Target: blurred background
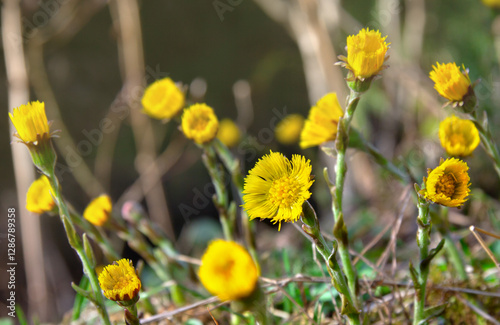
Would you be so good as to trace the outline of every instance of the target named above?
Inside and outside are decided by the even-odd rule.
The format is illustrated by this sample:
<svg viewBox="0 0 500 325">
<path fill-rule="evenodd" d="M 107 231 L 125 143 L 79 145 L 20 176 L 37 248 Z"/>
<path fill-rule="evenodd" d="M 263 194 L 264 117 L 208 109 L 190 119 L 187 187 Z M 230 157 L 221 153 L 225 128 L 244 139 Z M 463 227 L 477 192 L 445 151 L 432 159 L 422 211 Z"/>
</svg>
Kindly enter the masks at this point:
<svg viewBox="0 0 500 325">
<path fill-rule="evenodd" d="M 68 0 L 3 0 L 2 5 L 2 36 L 0 101 L 4 107 L 0 124 L 0 148 L 2 155 L 0 171 L 1 247 L 6 246 L 5 236 L 7 208 L 16 207 L 17 235 L 16 257 L 19 263 L 16 275 L 16 300 L 27 314 L 46 322 L 58 322 L 71 307 L 74 294 L 69 282 L 80 280 L 82 270 L 78 259 L 67 243 L 59 218 L 25 212 L 25 192 L 36 175 L 24 145 L 11 143 L 13 130 L 6 113 L 29 100 L 44 101 L 53 130 L 61 130 L 54 142 L 59 155 L 58 171 L 65 197 L 80 212 L 91 199 L 102 193 L 108 193 L 114 200 L 116 213 L 127 198 L 141 202 L 155 221 L 168 233 L 182 253 L 198 256 L 208 240 L 219 233 L 216 210 L 210 200 L 209 177 L 200 160 L 201 150 L 184 138 L 174 120 L 168 123 L 149 119 L 141 113 L 140 100 L 144 86 L 167 76 L 189 88 L 189 102 L 204 101 L 213 108 L 220 119 L 228 117 L 236 121 L 243 135 L 243 141 L 233 149 L 242 161 L 246 173 L 260 156 L 272 149 L 286 154 L 301 153 L 313 161 L 316 178 L 312 197 L 327 228 L 333 223 L 329 213 L 329 193 L 322 178 L 322 167 L 334 163 L 316 148 L 301 150 L 297 144 L 283 145 L 276 141 L 273 128 L 286 114 L 297 113 L 306 117 L 311 106 L 328 91 L 338 92 L 341 105 L 347 93 L 343 69 L 334 65 L 338 55 L 345 55 L 346 37 L 365 27 L 379 29 L 391 44 L 389 66 L 362 99 L 353 124 L 388 158 L 403 161 L 418 180 L 445 155 L 437 136 L 438 123 L 453 111 L 441 108 L 442 102 L 427 75 L 436 62 L 455 62 L 468 68 L 472 80 L 480 80 L 476 87 L 481 109 L 487 111 L 498 144 L 499 104 L 500 21 L 495 10 L 476 0 L 381 0 L 377 1 L 299 0 L 212 0 L 208 1 Z M 376 235 L 385 221 L 393 219 L 400 194 L 405 187 L 380 171 L 366 154 L 352 153 L 345 206 L 351 218 L 346 219 L 356 251 Z M 476 197 L 499 198 L 500 186 L 490 162 L 481 148 L 468 161 Z M 278 234 L 264 223 L 258 223 L 263 235 L 258 244 L 262 250 L 291 245 L 293 240 L 286 227 Z M 478 225 L 485 220 L 484 204 L 471 205 L 451 220 L 468 226 L 473 220 L 464 221 L 463 214 L 475 217 Z M 416 227 L 414 220 L 405 219 L 400 239 L 413 241 Z M 6 277 L 1 275 L 0 317 L 6 315 Z M 0 272 L 4 273 L 6 255 L 2 252 Z M 489 202 L 486 208 L 498 207 L 498 201 Z M 123 246 L 124 255 L 132 254 Z"/>
</svg>

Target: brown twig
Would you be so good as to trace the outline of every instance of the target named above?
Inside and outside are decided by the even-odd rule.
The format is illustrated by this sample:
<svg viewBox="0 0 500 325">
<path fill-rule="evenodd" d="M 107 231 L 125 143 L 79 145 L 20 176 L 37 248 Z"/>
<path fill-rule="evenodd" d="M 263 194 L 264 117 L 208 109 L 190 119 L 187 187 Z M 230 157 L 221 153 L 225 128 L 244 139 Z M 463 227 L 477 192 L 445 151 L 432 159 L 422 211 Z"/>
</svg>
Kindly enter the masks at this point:
<svg viewBox="0 0 500 325">
<path fill-rule="evenodd" d="M 16 212 L 16 218 L 19 222 L 23 232 L 21 237 L 25 267 L 26 281 L 28 300 L 28 312 L 37 315 L 44 321 L 52 314 L 54 305 L 49 303 L 51 295 L 48 290 L 44 264 L 42 233 L 40 219 L 25 209 L 25 199 L 28 188 L 35 178 L 34 170 L 30 155 L 24 146 L 15 142 L 13 135 L 16 129 L 10 124 L 12 158 L 18 203 L 19 208 Z M 26 104 L 29 99 L 28 79 L 23 44 L 23 34 L 21 20 L 20 0 L 7 0 L 3 2 L 1 29 L 8 87 L 8 98 L 9 112 L 15 107 Z"/>
<path fill-rule="evenodd" d="M 172 311 L 169 311 L 158 314 L 142 320 L 139 322 L 142 324 L 147 324 L 160 321 L 161 320 L 173 317 L 173 316 L 178 315 L 190 310 L 206 305 L 213 303 L 219 300 L 217 297 L 211 297 L 198 302 L 197 302 L 193 304 L 178 308 Z M 226 303 L 222 303 L 221 305 L 225 304 Z"/>
<path fill-rule="evenodd" d="M 466 305 L 476 313 L 485 319 L 489 321 L 495 325 L 500 325 L 500 322 L 496 320 L 490 315 L 481 309 L 477 306 L 469 302 L 466 298 L 462 297 L 462 295 L 456 295 L 457 299 L 459 300 Z"/>
<path fill-rule="evenodd" d="M 162 226 L 170 240 L 175 240 L 172 221 L 169 213 L 164 189 L 157 181 L 161 176 L 154 162 L 156 158 L 156 143 L 150 120 L 138 110 L 140 98 L 136 98 L 137 91 L 144 88 L 144 61 L 142 37 L 138 4 L 136 0 L 112 0 L 109 4 L 115 28 L 119 33 L 118 41 L 119 55 L 126 96 L 127 103 L 130 108 L 130 121 L 134 135 L 137 153 L 136 162 L 136 167 L 140 175 L 147 173 L 148 177 L 141 178 L 141 183 L 151 217 L 154 221 Z M 150 191 L 146 189 L 155 189 Z"/>
<path fill-rule="evenodd" d="M 486 252 L 490 258 L 494 263 L 498 270 L 500 271 L 500 265 L 498 261 L 496 259 L 494 255 L 491 251 L 487 246 L 479 234 L 477 234 L 475 230 L 476 230 L 475 226 L 470 226 L 469 228 L 470 230 L 476 238 L 482 247 Z M 484 233 L 491 234 L 483 230 L 480 232 Z M 479 231 L 479 228 L 476 229 Z"/>
</svg>

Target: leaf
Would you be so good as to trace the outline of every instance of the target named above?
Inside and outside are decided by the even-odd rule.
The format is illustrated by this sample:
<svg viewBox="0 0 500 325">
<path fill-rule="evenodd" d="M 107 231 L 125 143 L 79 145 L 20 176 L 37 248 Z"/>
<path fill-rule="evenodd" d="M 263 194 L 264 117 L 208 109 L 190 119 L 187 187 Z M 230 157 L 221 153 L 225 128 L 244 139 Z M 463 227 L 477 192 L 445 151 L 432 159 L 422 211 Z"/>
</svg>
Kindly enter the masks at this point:
<svg viewBox="0 0 500 325">
<path fill-rule="evenodd" d="M 421 271 L 429 267 L 430 263 L 432 260 L 440 251 L 444 246 L 445 242 L 445 241 L 444 237 L 437 246 L 436 248 L 432 249 L 429 253 L 428 257 L 421 261 L 420 266 L 420 271 Z"/>
<path fill-rule="evenodd" d="M 343 245 L 346 246 L 348 245 L 348 235 L 346 226 L 343 219 L 343 213 L 340 212 L 339 215 L 338 219 L 334 226 L 333 233 L 336 239 L 340 240 Z"/>
<path fill-rule="evenodd" d="M 410 274 L 412 278 L 413 283 L 415 288 L 415 290 L 420 290 L 420 285 L 418 281 L 418 278 L 419 276 L 411 261 L 410 260 L 409 266 Z"/>
<path fill-rule="evenodd" d="M 80 287 L 73 282 L 72 281 L 71 285 L 74 290 L 79 294 L 92 302 L 96 304 L 97 303 L 92 294 L 92 293 Z"/>
<path fill-rule="evenodd" d="M 424 310 L 424 319 L 417 324 L 422 325 L 428 324 L 427 323 L 428 321 L 433 318 L 440 315 L 440 314 L 444 312 L 444 308 L 445 309 L 447 304 L 441 304 L 441 305 L 430 307 Z"/>
</svg>

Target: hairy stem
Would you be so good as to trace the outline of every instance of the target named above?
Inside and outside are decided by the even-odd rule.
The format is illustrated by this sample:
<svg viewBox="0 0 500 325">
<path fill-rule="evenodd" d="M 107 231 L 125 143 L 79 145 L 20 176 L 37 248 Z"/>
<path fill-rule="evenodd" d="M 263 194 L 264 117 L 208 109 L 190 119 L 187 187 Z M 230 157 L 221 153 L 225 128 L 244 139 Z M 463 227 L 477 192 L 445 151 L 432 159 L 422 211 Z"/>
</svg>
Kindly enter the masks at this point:
<svg viewBox="0 0 500 325">
<path fill-rule="evenodd" d="M 335 168 L 336 176 L 334 194 L 332 198 L 333 204 L 333 212 L 336 225 L 342 218 L 343 210 L 342 206 L 344 186 L 347 169 L 345 158 L 349 140 L 349 132 L 350 124 L 356 108 L 362 94 L 351 89 L 347 105 L 344 115 L 339 121 L 336 143 L 337 155 L 337 159 Z M 357 299 L 357 278 L 348 250 L 348 234 L 344 225 L 338 225 L 341 232 L 342 238 L 339 238 L 339 254 L 341 258 L 343 270 L 346 276 L 353 301 L 355 306 L 359 306 Z"/>
</svg>

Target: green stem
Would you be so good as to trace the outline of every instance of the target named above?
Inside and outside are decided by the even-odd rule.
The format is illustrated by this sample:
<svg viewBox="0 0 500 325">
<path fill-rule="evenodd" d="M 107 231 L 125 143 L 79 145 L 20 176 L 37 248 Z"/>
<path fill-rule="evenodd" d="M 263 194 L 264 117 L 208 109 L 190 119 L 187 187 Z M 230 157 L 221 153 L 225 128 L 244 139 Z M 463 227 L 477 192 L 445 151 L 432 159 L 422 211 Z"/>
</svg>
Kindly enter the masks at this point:
<svg viewBox="0 0 500 325">
<path fill-rule="evenodd" d="M 339 120 L 336 143 L 337 155 L 337 159 L 335 168 L 336 178 L 334 193 L 332 198 L 335 223 L 338 223 L 343 213 L 342 203 L 345 179 L 347 171 L 347 166 L 345 162 L 345 158 L 349 140 L 349 130 L 351 121 L 362 94 L 351 89 L 346 109 L 343 117 Z M 342 262 L 342 266 L 348 282 L 349 287 L 355 306 L 359 306 L 357 298 L 357 278 L 348 250 L 348 234 L 346 229 L 342 234 L 342 239 L 339 238 L 339 253 Z M 344 225 L 340 225 L 340 229 L 345 229 Z"/>
<path fill-rule="evenodd" d="M 410 176 L 399 168 L 392 162 L 382 155 L 378 150 L 378 149 L 365 139 L 363 135 L 355 128 L 351 128 L 350 133 L 351 139 L 354 135 L 355 140 L 356 138 L 360 142 L 355 144 L 356 148 L 357 148 L 369 154 L 374 160 L 377 164 L 397 178 L 401 182 L 406 185 L 410 179 Z"/>
<path fill-rule="evenodd" d="M 132 227 L 134 232 L 137 230 L 149 239 L 153 245 L 158 246 L 157 254 L 153 254 L 155 258 L 161 262 L 162 267 L 170 279 L 174 278 L 174 259 L 177 253 L 172 243 L 167 239 L 167 235 L 162 231 L 160 227 L 153 223 L 139 204 L 135 202 L 129 201 L 125 203 L 127 206 L 126 213 L 122 211 L 123 217 Z M 175 284 L 171 286 L 171 293 L 173 302 L 178 306 L 185 304 L 185 301 L 183 293 L 179 285 Z M 152 250 L 149 247 L 148 250 Z"/>
<path fill-rule="evenodd" d="M 104 325 L 111 325 L 107 311 L 104 304 L 104 300 L 98 281 L 97 276 L 81 244 L 81 241 L 68 239 L 77 253 L 82 263 L 84 272 L 89 279 L 93 291 L 94 303 Z M 59 210 L 61 220 L 65 228 L 66 234 L 70 234 L 63 219 L 66 218 L 72 225 L 71 217 L 67 207 L 63 199 L 59 182 L 55 175 L 54 171 L 52 171 L 49 176 L 49 178 Z"/>
<path fill-rule="evenodd" d="M 230 150 L 218 139 L 216 137 L 213 142 L 216 152 L 224 165 L 231 175 L 233 183 L 237 189 L 239 202 L 242 205 L 243 203 L 244 178 L 241 171 L 240 161 L 234 157 Z M 249 251 L 256 264 L 260 269 L 254 233 L 250 220 L 245 210 L 241 208 L 241 221 L 246 243 Z"/>
<path fill-rule="evenodd" d="M 419 282 L 415 285 L 416 291 L 415 296 L 414 319 L 413 324 L 417 325 L 425 319 L 425 305 L 426 285 L 429 272 L 429 263 L 424 264 L 421 262 L 429 256 L 430 232 L 431 228 L 431 224 L 429 216 L 429 204 L 422 199 L 418 198 L 418 209 L 419 213 L 417 223 L 418 223 L 417 240 L 417 244 L 419 248 L 420 260 L 417 281 Z"/>
<path fill-rule="evenodd" d="M 214 149 L 211 145 L 205 145 L 204 150 L 203 161 L 209 173 L 216 192 L 214 198 L 214 202 L 219 212 L 219 215 L 225 239 L 228 240 L 233 240 L 234 220 L 232 221 L 228 212 L 229 206 L 227 194 L 225 190 L 224 177 L 223 173 L 217 162 L 217 158 Z"/>
<path fill-rule="evenodd" d="M 109 261 L 115 261 L 121 258 L 119 254 L 115 250 L 112 246 L 108 238 L 102 233 L 100 229 L 84 220 L 82 216 L 78 215 L 76 211 L 75 212 L 70 205 L 68 208 L 70 214 L 69 218 L 73 224 L 77 225 L 81 229 L 91 237 L 101 248 L 104 254 Z"/>
<path fill-rule="evenodd" d="M 350 324 L 359 324 L 359 309 L 355 302 L 355 297 L 350 290 L 346 278 L 339 265 L 336 259 L 337 246 L 335 241 L 333 252 L 332 251 L 321 233 L 318 219 L 314 210 L 308 201 L 305 201 L 303 205 L 303 214 L 302 218 L 303 224 L 302 228 L 313 240 L 318 251 L 325 261 L 327 268 L 332 280 L 332 283 L 341 296 L 342 302 L 342 307 L 341 312 L 349 317 Z"/>
<path fill-rule="evenodd" d="M 493 163 L 494 168 L 500 178 L 500 154 L 495 142 L 494 142 L 489 125 L 486 118 L 484 125 L 478 120 L 476 110 L 471 113 L 472 120 L 478 130 L 481 142 L 486 152 L 491 159 Z"/>
<path fill-rule="evenodd" d="M 135 303 L 130 306 L 126 306 L 125 309 L 125 316 L 126 324 L 129 325 L 140 325 L 140 323 L 139 319 L 137 315 L 137 308 Z"/>
</svg>

